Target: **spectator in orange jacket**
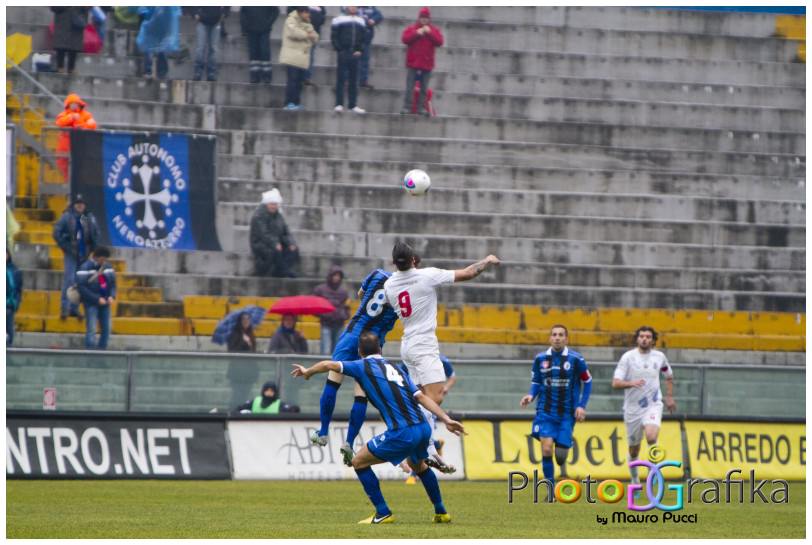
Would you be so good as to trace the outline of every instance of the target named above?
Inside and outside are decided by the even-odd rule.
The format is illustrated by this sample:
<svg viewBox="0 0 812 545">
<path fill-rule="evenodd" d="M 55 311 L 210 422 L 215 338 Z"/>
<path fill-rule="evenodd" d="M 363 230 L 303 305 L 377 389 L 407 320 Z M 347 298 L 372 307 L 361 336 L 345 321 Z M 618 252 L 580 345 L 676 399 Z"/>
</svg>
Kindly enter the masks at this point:
<svg viewBox="0 0 812 545">
<path fill-rule="evenodd" d="M 406 65 L 408 70 L 407 79 L 407 84 L 403 108 L 400 114 L 407 114 L 411 112 L 411 107 L 415 82 L 420 81 L 420 94 L 418 102 L 418 113 L 428 116 L 429 112 L 425 110 L 424 104 L 431 74 L 435 63 L 435 49 L 442 46 L 444 42 L 443 35 L 439 28 L 431 24 L 429 7 L 422 7 L 417 22 L 407 27 L 402 34 L 402 42 L 407 45 Z"/>
<path fill-rule="evenodd" d="M 87 104 L 76 94 L 69 94 L 64 101 L 65 109 L 56 118 L 55 122 L 57 126 L 64 128 L 94 130 L 98 127 L 92 115 L 86 108 Z M 70 151 L 70 135 L 68 131 L 62 131 L 57 142 L 57 152 L 62 155 Z M 57 158 L 58 167 L 66 181 L 68 181 L 68 159 L 64 157 Z"/>
</svg>

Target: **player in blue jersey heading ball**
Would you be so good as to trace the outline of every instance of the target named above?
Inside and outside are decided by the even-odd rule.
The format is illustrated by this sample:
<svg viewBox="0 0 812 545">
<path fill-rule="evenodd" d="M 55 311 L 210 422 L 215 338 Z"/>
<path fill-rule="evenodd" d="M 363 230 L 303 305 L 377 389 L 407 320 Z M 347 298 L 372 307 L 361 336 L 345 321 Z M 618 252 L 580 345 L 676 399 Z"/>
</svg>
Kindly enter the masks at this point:
<svg viewBox="0 0 812 545">
<path fill-rule="evenodd" d="M 291 376 L 308 378 L 318 373 L 333 372 L 353 377 L 379 412 L 388 427 L 385 432 L 374 437 L 352 458 L 351 464 L 376 511 L 372 516 L 359 522 L 363 524 L 377 524 L 393 522 L 394 518 L 380 490 L 380 482 L 370 466 L 390 461 L 395 466 L 405 459 L 419 477 L 435 510 L 433 522 L 440 523 L 451 522 L 443 503 L 436 474 L 425 464 L 432 431 L 418 404 L 423 406 L 445 424 L 448 430 L 458 436 L 464 433 L 463 424 L 453 420 L 430 398 L 419 390 L 412 381 L 402 364 L 393 365 L 381 356 L 381 349 L 377 335 L 368 330 L 360 335 L 358 349 L 362 358 L 354 361 L 322 361 L 309 368 L 294 363 Z"/>
<path fill-rule="evenodd" d="M 572 437 L 575 423 L 584 421 L 586 416 L 586 408 L 592 388 L 592 378 L 584 358 L 577 352 L 567 347 L 568 331 L 565 326 L 558 324 L 551 328 L 550 338 L 551 348 L 537 355 L 532 366 L 530 391 L 520 401 L 521 407 L 526 407 L 533 399 L 537 398 L 536 415 L 532 425 L 531 435 L 542 443 L 542 466 L 544 477 L 553 485 L 555 481 L 554 476 L 553 453 L 560 468 L 566 461 L 568 452 L 572 445 Z"/>
</svg>

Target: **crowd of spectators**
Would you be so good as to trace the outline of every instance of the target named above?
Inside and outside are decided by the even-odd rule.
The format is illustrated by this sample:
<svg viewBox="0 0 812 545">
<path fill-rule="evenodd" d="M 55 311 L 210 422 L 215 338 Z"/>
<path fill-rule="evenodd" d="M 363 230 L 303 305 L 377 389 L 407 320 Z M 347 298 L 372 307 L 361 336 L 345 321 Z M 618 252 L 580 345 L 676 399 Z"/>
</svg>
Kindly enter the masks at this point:
<svg viewBox="0 0 812 545">
<path fill-rule="evenodd" d="M 71 75 L 75 70 L 77 55 L 81 52 L 99 52 L 104 39 L 110 13 L 119 27 L 137 30 L 136 46 L 143 59 L 141 73 L 147 78 L 167 79 L 170 75 L 169 59 L 175 57 L 180 63 L 189 50 L 180 40 L 181 17 L 188 16 L 195 21 L 195 42 L 193 48 L 193 80 L 217 81 L 223 40 L 226 36 L 225 22 L 233 8 L 224 6 L 187 7 L 163 6 L 119 7 L 113 8 L 85 7 L 52 7 L 54 16 L 52 42 L 56 55 L 56 70 Z M 376 30 L 383 20 L 383 12 L 374 6 L 344 6 L 330 22 L 329 42 L 336 53 L 335 112 L 350 111 L 359 114 L 367 113 L 358 103 L 358 89 L 375 90 L 370 82 L 372 46 Z M 276 58 L 286 71 L 284 109 L 292 111 L 303 110 L 302 93 L 304 87 L 316 85 L 313 78 L 315 53 L 321 39 L 327 41 L 321 30 L 329 17 L 325 6 L 297 6 L 287 8 L 283 23 L 281 47 Z M 435 62 L 435 50 L 444 44 L 443 32 L 432 23 L 429 7 L 419 9 L 417 21 L 403 30 L 401 40 L 407 47 L 406 60 L 407 75 L 402 114 L 416 113 L 428 116 L 434 112 L 427 103 L 431 75 Z M 239 8 L 240 28 L 248 50 L 249 81 L 253 84 L 271 84 L 273 76 L 273 55 L 270 36 L 281 9 L 275 6 L 245 6 Z M 88 44 L 88 35 L 97 37 L 98 45 Z"/>
<path fill-rule="evenodd" d="M 136 31 L 136 47 L 143 56 L 142 74 L 146 77 L 169 78 L 169 59 L 182 57 L 183 46 L 180 39 L 180 19 L 187 15 L 195 20 L 194 80 L 217 81 L 226 20 L 233 9 L 221 6 L 187 7 L 161 6 L 123 7 L 111 8 L 53 7 L 52 41 L 58 71 L 69 74 L 74 72 L 78 53 L 88 50 L 86 28 L 91 27 L 103 41 L 109 14 L 118 26 Z M 54 226 L 53 238 L 63 253 L 64 269 L 60 318 L 86 319 L 88 348 L 105 348 L 110 330 L 111 306 L 115 299 L 115 276 L 108 261 L 109 250 L 99 246 L 99 227 L 81 196 L 76 196 Z M 372 46 L 377 26 L 383 21 L 383 13 L 377 7 L 344 6 L 330 21 L 329 41 L 336 53 L 335 112 L 367 113 L 358 105 L 359 89 L 375 90 L 370 83 Z M 278 61 L 286 68 L 285 110 L 302 110 L 302 89 L 313 84 L 315 52 L 329 15 L 325 6 L 301 6 L 286 8 Z M 250 246 L 257 276 L 296 278 L 298 274 L 299 250 L 281 211 L 282 194 L 275 188 L 265 192 L 250 222 Z M 416 22 L 403 30 L 401 40 L 407 47 L 406 62 L 407 74 L 402 113 L 430 114 L 426 100 L 437 47 L 443 46 L 443 34 L 431 21 L 430 9 L 420 8 Z M 247 44 L 249 80 L 252 84 L 272 83 L 273 71 L 270 33 L 281 12 L 277 6 L 247 6 L 239 8 L 240 28 Z M 313 291 L 333 303 L 335 311 L 321 317 L 321 353 L 331 353 L 349 315 L 348 296 L 342 285 L 345 273 L 336 265 L 329 270 L 326 281 Z M 308 353 L 306 340 L 296 328 L 296 317 L 286 316 L 269 344 L 268 352 Z M 55 121 L 62 128 L 94 130 L 97 124 L 82 98 L 72 93 L 65 99 L 65 109 Z M 257 341 L 249 319 L 239 320 L 228 341 L 228 350 L 235 352 L 257 352 Z M 19 296 L 15 296 L 21 283 L 7 273 L 7 317 L 12 329 L 7 331 L 7 344 L 13 340 L 13 314 L 19 306 Z M 64 155 L 69 149 L 69 135 L 63 132 L 59 151 Z M 15 270 L 9 253 L 6 270 Z M 95 337 L 97 324 L 102 331 L 98 342 Z M 67 165 L 62 165 L 63 173 L 67 178 Z M 84 317 L 80 312 L 80 303 L 85 309 Z"/>
</svg>

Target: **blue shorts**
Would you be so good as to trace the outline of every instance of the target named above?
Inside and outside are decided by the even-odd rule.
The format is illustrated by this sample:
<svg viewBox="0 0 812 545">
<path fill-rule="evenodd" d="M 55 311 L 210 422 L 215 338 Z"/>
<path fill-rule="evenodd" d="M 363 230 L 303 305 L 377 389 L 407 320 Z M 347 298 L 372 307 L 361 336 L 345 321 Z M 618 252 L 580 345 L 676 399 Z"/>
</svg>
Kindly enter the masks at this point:
<svg viewBox="0 0 812 545">
<path fill-rule="evenodd" d="M 409 458 L 412 462 L 417 463 L 428 458 L 428 447 L 431 439 L 432 431 L 428 423 L 422 423 L 393 431 L 389 430 L 372 438 L 367 444 L 368 449 L 377 458 L 391 463 L 396 466 L 401 463 L 404 459 Z"/>
<path fill-rule="evenodd" d="M 356 336 L 351 334 L 343 333 L 340 337 L 334 349 L 331 359 L 334 361 L 354 361 L 361 359 L 358 353 L 358 344 L 359 338 Z"/>
<path fill-rule="evenodd" d="M 556 445 L 567 448 L 572 447 L 572 438 L 575 422 L 574 417 L 570 416 L 552 416 L 541 413 L 537 413 L 532 425 L 531 436 L 537 439 L 544 438 L 553 438 Z"/>
<path fill-rule="evenodd" d="M 332 361 L 354 361 L 361 358 L 358 352 L 358 348 L 359 336 L 344 332 L 342 334 L 337 342 L 331 357 Z M 384 344 L 384 340 L 380 339 L 381 348 Z"/>
</svg>

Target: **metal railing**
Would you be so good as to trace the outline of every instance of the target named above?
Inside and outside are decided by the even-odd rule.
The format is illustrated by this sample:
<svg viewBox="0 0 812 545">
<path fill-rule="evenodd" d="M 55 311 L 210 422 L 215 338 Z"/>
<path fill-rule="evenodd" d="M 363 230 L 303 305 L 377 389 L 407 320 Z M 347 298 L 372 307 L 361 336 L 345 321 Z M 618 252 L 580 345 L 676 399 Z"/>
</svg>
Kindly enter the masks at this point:
<svg viewBox="0 0 812 545">
<path fill-rule="evenodd" d="M 200 353 L 67 351 L 24 349 L 8 349 L 6 355 L 7 409 L 42 409 L 44 388 L 57 388 L 57 409 L 64 410 L 159 412 L 188 412 L 229 411 L 258 394 L 262 383 L 271 379 L 277 382 L 283 401 L 301 406 L 303 412 L 318 412 L 318 401 L 324 381 L 321 377 L 306 382 L 289 377 L 290 363 L 310 364 L 323 358 L 315 356 Z M 805 415 L 805 368 L 726 365 L 674 365 L 676 397 L 679 414 L 695 416 L 801 417 Z M 445 405 L 449 410 L 463 412 L 524 414 L 517 404 L 528 388 L 530 363 L 523 360 L 455 360 L 458 383 L 448 397 Z M 593 415 L 617 415 L 621 409 L 623 394 L 610 388 L 615 363 L 589 363 L 594 377 L 589 410 Z M 352 405 L 352 387 L 339 390 L 339 413 Z"/>
</svg>

